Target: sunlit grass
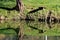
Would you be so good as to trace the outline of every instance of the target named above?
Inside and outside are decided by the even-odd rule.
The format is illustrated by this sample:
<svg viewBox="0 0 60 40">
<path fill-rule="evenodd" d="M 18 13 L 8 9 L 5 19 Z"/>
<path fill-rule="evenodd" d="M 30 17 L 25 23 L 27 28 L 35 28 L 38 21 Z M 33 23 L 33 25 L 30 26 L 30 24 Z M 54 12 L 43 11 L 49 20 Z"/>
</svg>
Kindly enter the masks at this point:
<svg viewBox="0 0 60 40">
<path fill-rule="evenodd" d="M 45 14 L 46 15 L 47 12 L 50 10 L 52 10 L 53 12 L 52 12 L 53 14 L 57 14 L 58 16 L 60 16 L 60 0 L 23 0 L 23 4 L 24 4 L 24 13 L 27 14 L 29 11 L 33 10 L 31 8 L 35 9 L 41 6 L 43 6 L 47 8 L 44 10 L 36 12 L 35 15 L 40 13 L 40 14 Z M 38 23 L 36 22 L 36 24 L 32 24 L 31 22 L 30 25 L 31 25 L 40 29 L 43 29 L 47 31 L 41 34 L 41 33 L 38 33 L 39 31 L 38 30 L 32 29 L 27 24 L 24 24 L 24 22 L 23 23 L 24 24 L 24 34 L 26 34 L 26 35 L 35 35 L 36 37 L 37 35 L 60 35 L 60 29 L 57 28 L 56 24 L 55 27 L 53 29 L 50 29 L 48 27 L 45 26 L 44 22 L 43 24 L 39 24 L 39 25 L 37 25 Z M 8 18 L 16 17 L 17 14 L 19 13 L 16 10 L 10 11 L 10 13 L 8 13 L 8 10 L 0 9 L 0 15 L 7 16 Z M 15 0 L 14 1 L 12 0 L 12 1 L 8 1 L 8 2 L 7 1 L 0 1 L 0 7 L 8 7 L 8 8 L 12 8 L 15 7 L 16 4 L 16 0 Z M 0 23 L 0 28 L 7 28 L 8 26 L 7 25 L 10 25 L 10 27 L 12 27 L 12 28 L 17 28 L 19 26 L 19 22 L 16 23 L 16 22 L 14 22 L 12 21 L 13 22 L 9 21 L 9 23 L 4 23 L 4 22 L 3 23 Z M 2 33 L 4 33 L 8 31 L 4 31 Z M 10 32 L 14 32 L 12 30 Z M 59 24 L 58 27 L 60 26 Z M 38 27 L 38 26 L 40 26 Z M 1 31 L 0 32 L 1 33 Z M 10 33 L 8 32 L 8 33 Z M 37 16 L 38 16 L 38 15 Z M 21 23 L 21 22 L 20 22 Z"/>
</svg>

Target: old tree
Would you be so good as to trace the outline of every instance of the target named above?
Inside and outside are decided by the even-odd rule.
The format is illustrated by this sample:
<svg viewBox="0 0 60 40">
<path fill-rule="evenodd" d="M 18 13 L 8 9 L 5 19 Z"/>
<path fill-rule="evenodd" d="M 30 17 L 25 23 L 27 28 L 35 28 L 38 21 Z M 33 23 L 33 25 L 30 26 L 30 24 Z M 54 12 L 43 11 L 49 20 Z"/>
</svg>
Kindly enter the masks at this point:
<svg viewBox="0 0 60 40">
<path fill-rule="evenodd" d="M 16 3 L 16 8 L 19 12 L 19 14 L 20 18 L 25 19 L 25 15 L 23 14 L 24 8 L 24 4 L 23 6 L 22 0 L 16 0 L 17 5 Z"/>
<path fill-rule="evenodd" d="M 22 0 L 16 0 L 17 5 L 16 6 L 16 7 L 19 11 L 19 15 L 22 19 L 24 15 L 23 13 L 24 7 L 24 6 L 22 2 Z M 22 23 L 18 24 L 21 26 L 19 27 L 20 29 L 18 34 L 19 38 L 19 40 L 22 40 L 23 38 L 23 24 Z"/>
</svg>

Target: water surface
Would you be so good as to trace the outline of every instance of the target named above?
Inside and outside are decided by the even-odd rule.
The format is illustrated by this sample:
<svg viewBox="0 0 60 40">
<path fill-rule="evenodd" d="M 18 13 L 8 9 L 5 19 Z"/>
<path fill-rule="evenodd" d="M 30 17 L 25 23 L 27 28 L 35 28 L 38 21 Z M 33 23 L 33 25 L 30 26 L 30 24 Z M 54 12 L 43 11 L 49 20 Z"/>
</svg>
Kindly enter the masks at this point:
<svg viewBox="0 0 60 40">
<path fill-rule="evenodd" d="M 59 32 L 60 28 L 60 23 L 49 23 L 36 21 L 31 21 L 21 20 L 23 21 L 17 20 L 12 21 L 14 20 L 3 20 L 1 21 L 0 22 L 0 33 L 1 37 L 0 35 L 0 40 L 17 40 L 18 38 L 18 36 L 15 30 L 12 30 L 17 28 L 21 27 L 19 26 L 23 27 L 23 29 L 24 35 L 23 40 L 45 40 L 45 37 L 47 34 L 48 38 L 46 39 L 51 40 L 59 40 L 60 36 L 57 35 L 60 35 L 60 30 Z M 11 29 L 5 29 L 7 28 L 13 28 Z"/>
</svg>

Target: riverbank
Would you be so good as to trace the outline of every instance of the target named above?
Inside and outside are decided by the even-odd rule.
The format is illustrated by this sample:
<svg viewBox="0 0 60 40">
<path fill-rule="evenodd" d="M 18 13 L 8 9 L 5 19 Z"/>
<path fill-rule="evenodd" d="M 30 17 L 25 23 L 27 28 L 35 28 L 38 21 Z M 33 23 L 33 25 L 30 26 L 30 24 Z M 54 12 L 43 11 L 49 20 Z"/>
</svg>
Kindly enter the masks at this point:
<svg viewBox="0 0 60 40">
<path fill-rule="evenodd" d="M 32 18 L 36 19 L 35 18 L 37 18 L 40 17 L 42 14 L 47 15 L 48 11 L 51 10 L 53 15 L 54 14 L 55 17 L 60 17 L 60 5 L 59 5 L 59 0 L 57 1 L 55 0 L 55 1 L 51 0 L 51 3 L 50 0 L 47 0 L 45 1 L 45 0 L 36 0 L 36 1 L 34 0 L 32 1 L 32 0 L 26 0 L 27 1 L 23 0 L 23 4 L 24 4 L 24 15 L 28 15 L 28 12 L 29 12 L 40 7 L 46 7 L 46 9 L 40 10 L 34 13 L 31 13 L 31 15 L 30 16 L 32 16 Z M 0 15 L 7 16 L 8 18 L 18 17 L 19 12 L 16 11 L 16 10 L 11 10 L 9 11 L 9 10 L 2 9 L 0 8 Z M 8 0 L 8 2 L 7 1 L 5 2 L 5 1 L 0 1 L 1 3 L 0 4 L 2 4 L 0 7 L 4 7 L 5 8 L 6 7 L 6 8 L 12 8 L 15 7 L 16 4 L 16 0 L 12 0 L 10 1 L 10 0 Z M 37 3 L 35 4 L 35 3 Z M 34 18 L 34 17 L 36 17 Z M 34 16 L 33 16 L 34 15 Z"/>
<path fill-rule="evenodd" d="M 0 28 L 8 28 L 8 27 L 11 27 L 11 28 L 16 28 L 23 25 L 24 27 L 23 28 L 24 28 L 24 34 L 26 34 L 26 35 L 33 35 L 33 36 L 37 36 L 37 33 L 38 35 L 46 35 L 46 34 L 48 35 L 51 36 L 52 34 L 54 37 L 55 35 L 60 35 L 60 31 L 59 30 L 60 30 L 60 28 L 59 28 L 60 24 L 59 23 L 60 22 L 60 0 L 57 1 L 57 0 L 37 0 L 35 1 L 35 0 L 32 1 L 32 0 L 23 0 L 23 4 L 24 4 L 24 11 L 23 14 L 25 15 L 20 17 L 20 15 L 19 12 L 15 10 L 6 10 L 6 9 L 2 9 L 1 7 L 3 7 L 3 8 L 12 8 L 15 7 L 16 4 L 16 0 L 13 1 L 13 0 L 4 1 L 4 0 L 0 1 L 0 3 L 1 5 L 0 5 Z M 52 16 L 51 17 L 48 17 L 48 19 L 47 19 L 47 15 L 48 15 L 49 11 L 52 11 Z M 41 10 L 38 9 L 40 7 L 45 7 L 45 9 Z M 52 22 L 55 22 L 55 21 L 58 22 L 57 24 L 53 23 L 51 24 L 51 22 L 50 22 L 52 20 Z M 47 24 L 45 21 L 47 20 L 49 24 Z M 20 21 L 20 20 L 25 20 L 25 21 Z M 35 10 L 35 12 L 31 10 Z M 30 20 L 34 20 L 30 22 Z M 15 21 L 17 19 L 17 22 Z M 37 9 L 37 11 L 35 9 Z M 26 20 L 28 20 L 27 22 Z M 29 14 L 30 11 L 30 14 Z M 55 20 L 58 20 L 58 21 Z M 22 24 L 22 25 L 19 24 Z M 51 18 L 51 17 L 53 17 Z M 23 18 L 25 18 L 23 19 Z M 20 19 L 18 20 L 18 19 Z M 2 21 L 2 20 L 4 20 Z M 10 20 L 8 21 L 8 20 Z M 36 20 L 38 20 L 36 21 Z M 37 21 L 39 21 L 37 22 Z M 46 30 L 48 30 L 46 31 Z M 32 12 L 31 11 L 32 11 Z M 22 17 L 22 18 L 21 18 Z M 13 20 L 13 21 L 12 21 Z M 52 25 L 52 26 L 51 25 Z M 5 32 L 5 31 L 4 31 Z M 6 31 L 7 32 L 7 31 Z M 12 32 L 12 31 L 11 31 Z M 53 33 L 52 33 L 53 32 Z"/>
</svg>

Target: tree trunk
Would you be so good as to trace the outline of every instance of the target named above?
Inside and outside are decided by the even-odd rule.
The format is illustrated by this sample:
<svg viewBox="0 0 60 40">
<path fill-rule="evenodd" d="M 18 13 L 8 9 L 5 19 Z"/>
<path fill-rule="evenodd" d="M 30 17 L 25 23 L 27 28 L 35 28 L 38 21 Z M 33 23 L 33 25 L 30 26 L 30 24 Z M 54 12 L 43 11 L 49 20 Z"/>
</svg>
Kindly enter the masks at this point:
<svg viewBox="0 0 60 40">
<path fill-rule="evenodd" d="M 19 14 L 20 18 L 25 19 L 25 16 L 23 12 L 24 12 L 24 6 L 22 2 L 22 0 L 17 0 L 16 3 L 17 1 L 17 5 L 16 5 L 19 12 Z"/>
<path fill-rule="evenodd" d="M 24 9 L 23 5 L 22 0 L 16 0 L 17 4 L 17 6 L 16 4 L 18 11 L 19 9 L 19 17 L 22 18 L 24 17 L 23 11 Z M 18 35 L 19 39 L 17 40 L 23 40 L 23 25 L 24 24 L 20 23 L 20 28 L 19 26 L 20 29 Z"/>
<path fill-rule="evenodd" d="M 18 35 L 18 40 L 23 40 L 23 36 L 24 36 L 23 32 L 23 28 L 22 27 L 24 26 L 20 27 L 20 29 Z"/>
</svg>

